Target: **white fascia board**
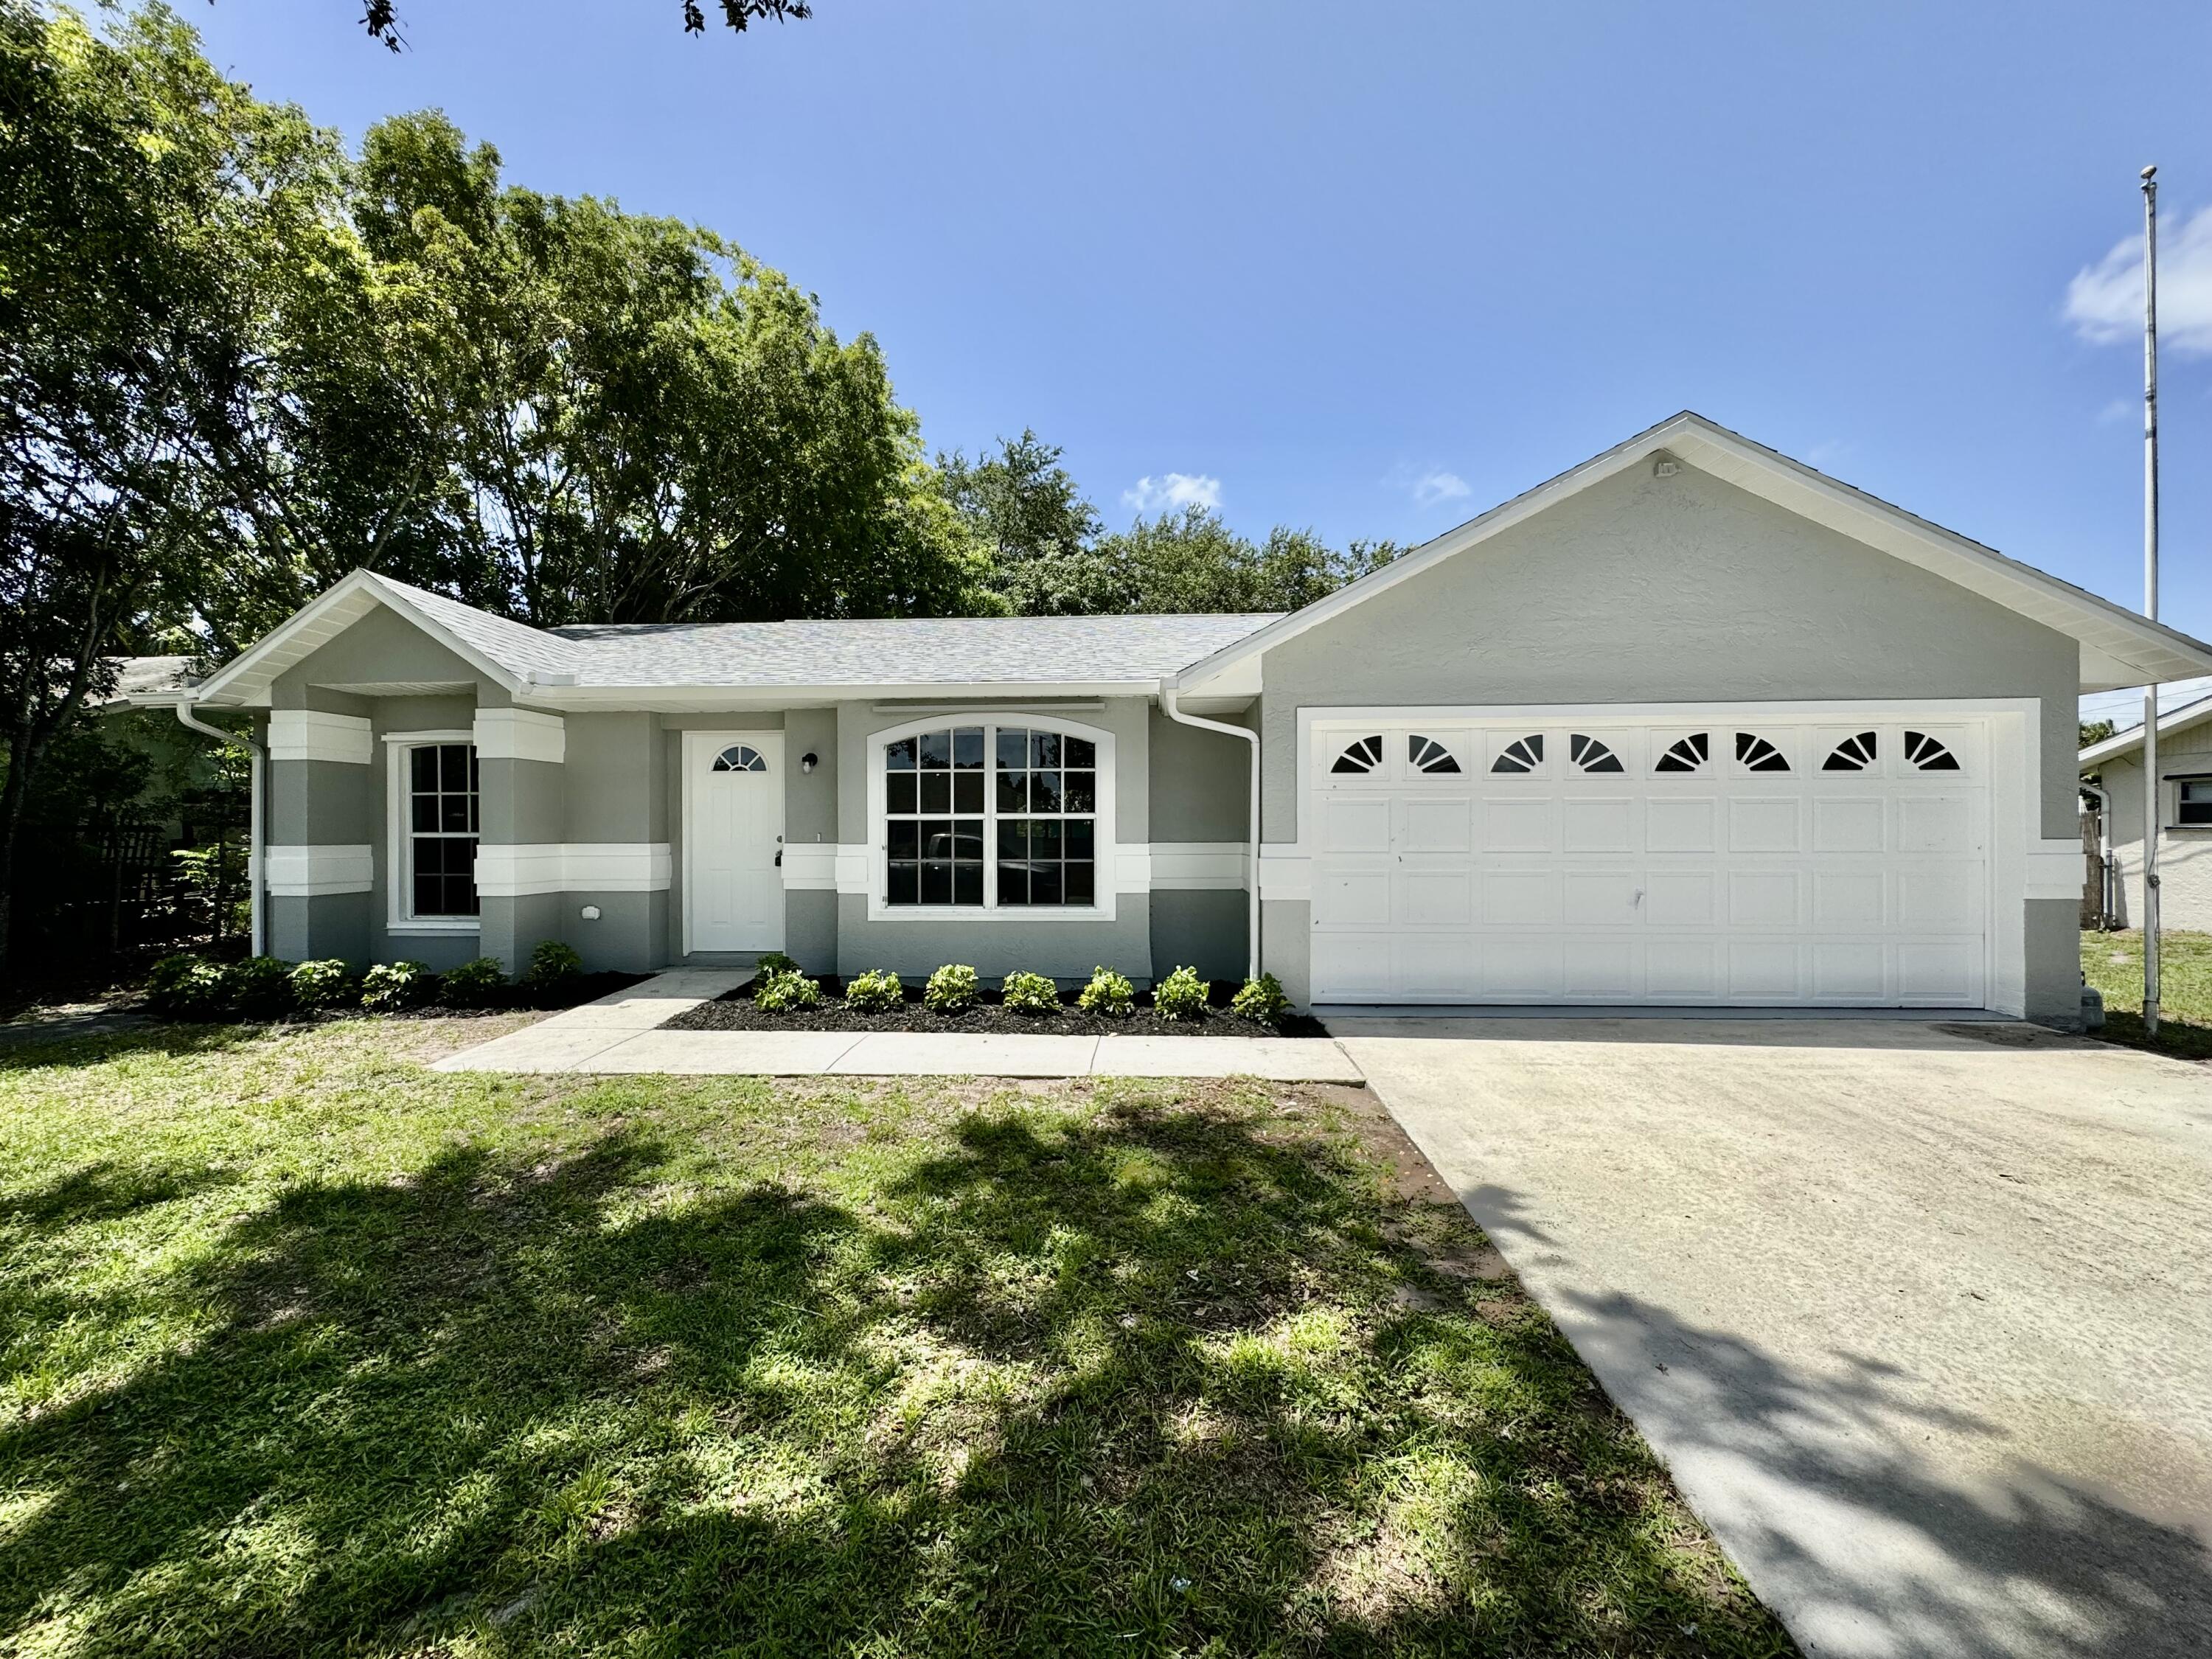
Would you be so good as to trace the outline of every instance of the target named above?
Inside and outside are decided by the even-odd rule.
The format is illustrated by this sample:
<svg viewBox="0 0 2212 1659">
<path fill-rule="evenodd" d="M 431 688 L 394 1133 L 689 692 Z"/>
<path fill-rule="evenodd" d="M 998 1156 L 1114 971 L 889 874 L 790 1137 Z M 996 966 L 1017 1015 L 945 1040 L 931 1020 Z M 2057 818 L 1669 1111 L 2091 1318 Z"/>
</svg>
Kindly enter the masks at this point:
<svg viewBox="0 0 2212 1659">
<path fill-rule="evenodd" d="M 392 610 L 513 696 L 524 691 L 524 682 L 515 672 L 494 661 L 411 604 L 404 594 L 368 571 L 356 569 L 279 625 L 201 684 L 193 701 L 219 706 L 266 707 L 271 682 L 379 604 Z"/>
<path fill-rule="evenodd" d="M 1687 465 L 1979 594 L 2077 640 L 2081 689 L 2087 690 L 2189 678 L 2212 671 L 2212 647 L 1880 500 L 1686 410 L 1431 541 L 1321 600 L 1275 622 L 1183 671 L 1175 682 L 1180 690 L 1208 687 L 1232 668 L 1541 512 L 1553 504 L 1664 451 Z"/>
<path fill-rule="evenodd" d="M 2140 722 L 2136 726 L 2104 739 L 2081 750 L 2077 763 L 2083 770 L 2111 759 L 2135 753 L 2141 749 L 2144 736 Z M 2172 710 L 2160 718 L 2157 729 L 2160 738 L 2185 731 L 2212 720 L 2212 698 L 2204 698 Z"/>
</svg>

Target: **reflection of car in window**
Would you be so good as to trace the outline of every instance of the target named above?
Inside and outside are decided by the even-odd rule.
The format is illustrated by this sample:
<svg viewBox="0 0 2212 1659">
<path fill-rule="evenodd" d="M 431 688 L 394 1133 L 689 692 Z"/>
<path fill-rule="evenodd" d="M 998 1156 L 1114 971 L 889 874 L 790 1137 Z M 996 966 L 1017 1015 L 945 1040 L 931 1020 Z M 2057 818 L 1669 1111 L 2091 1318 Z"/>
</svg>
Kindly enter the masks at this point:
<svg viewBox="0 0 2212 1659">
<path fill-rule="evenodd" d="M 980 861 L 982 855 L 983 838 L 979 827 L 971 832 L 964 827 L 952 833 L 940 832 L 929 836 L 924 847 L 922 855 L 925 859 L 939 860 L 950 859 L 963 861 Z"/>
</svg>

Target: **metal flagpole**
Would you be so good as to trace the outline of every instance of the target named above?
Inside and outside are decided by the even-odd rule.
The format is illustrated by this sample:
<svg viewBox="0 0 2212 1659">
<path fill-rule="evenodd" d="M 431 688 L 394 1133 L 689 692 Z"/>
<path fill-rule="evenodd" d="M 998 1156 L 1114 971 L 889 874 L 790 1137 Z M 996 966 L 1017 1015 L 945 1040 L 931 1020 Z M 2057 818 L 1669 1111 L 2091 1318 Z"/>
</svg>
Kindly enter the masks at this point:
<svg viewBox="0 0 2212 1659">
<path fill-rule="evenodd" d="M 2154 622 L 2158 614 L 2159 507 L 2157 427 L 2156 252 L 2155 165 L 2141 170 L 2146 231 L 2144 276 L 2145 316 L 2144 538 L 2145 616 Z M 2157 756 L 2157 684 L 2145 688 L 2143 765 L 2144 781 L 2143 925 L 2144 993 L 2142 1018 L 2147 1036 L 2157 1033 L 2160 1014 L 2160 883 L 2158 852 L 2163 794 Z"/>
</svg>

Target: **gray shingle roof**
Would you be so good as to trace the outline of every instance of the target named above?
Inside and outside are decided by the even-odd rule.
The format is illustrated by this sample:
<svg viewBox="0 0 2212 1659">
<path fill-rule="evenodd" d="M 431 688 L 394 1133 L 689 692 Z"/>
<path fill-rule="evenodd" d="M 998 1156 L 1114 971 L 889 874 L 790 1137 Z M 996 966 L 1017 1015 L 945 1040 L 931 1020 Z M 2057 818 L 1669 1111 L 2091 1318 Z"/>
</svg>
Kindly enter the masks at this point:
<svg viewBox="0 0 2212 1659">
<path fill-rule="evenodd" d="M 578 687 L 928 686 L 936 684 L 1122 683 L 1158 679 L 1199 661 L 1270 623 L 1279 613 L 808 621 L 713 624 L 578 625 L 539 630 L 406 585 L 380 579 L 436 623 L 516 675 L 573 676 Z"/>
</svg>

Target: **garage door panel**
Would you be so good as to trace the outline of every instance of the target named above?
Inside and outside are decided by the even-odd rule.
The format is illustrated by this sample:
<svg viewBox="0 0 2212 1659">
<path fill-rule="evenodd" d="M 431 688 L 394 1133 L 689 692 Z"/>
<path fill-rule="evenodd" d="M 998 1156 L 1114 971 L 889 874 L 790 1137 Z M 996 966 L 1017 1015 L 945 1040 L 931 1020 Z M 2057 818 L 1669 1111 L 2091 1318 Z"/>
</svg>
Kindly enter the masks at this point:
<svg viewBox="0 0 2212 1659">
<path fill-rule="evenodd" d="M 1499 933 L 1485 936 L 1479 945 L 1479 981 L 1482 995 L 1495 1000 L 1537 1001 L 1556 1000 L 1563 994 L 1562 942 L 1556 935 L 1536 933 Z"/>
<path fill-rule="evenodd" d="M 1895 947 L 1899 1000 L 1905 1003 L 1943 1006 L 1972 1006 L 1981 1001 L 1981 940 L 1953 939 L 1949 940 L 1911 940 L 1899 943 Z"/>
<path fill-rule="evenodd" d="M 1937 933 L 1980 930 L 1983 872 L 1980 866 L 1963 863 L 1928 868 L 1899 870 L 1891 876 L 1895 893 L 1895 915 L 1901 924 Z"/>
<path fill-rule="evenodd" d="M 1472 872 L 1403 868 L 1393 878 L 1395 890 L 1390 915 L 1395 921 L 1406 926 L 1469 927 L 1475 922 L 1474 880 Z"/>
<path fill-rule="evenodd" d="M 1405 798 L 1397 804 L 1401 819 L 1398 850 L 1410 855 L 1466 854 L 1472 849 L 1474 802 L 1468 796 L 1449 796 L 1434 799 Z"/>
<path fill-rule="evenodd" d="M 1504 927 L 1556 925 L 1559 920 L 1559 872 L 1553 869 L 1488 871 L 1482 877 L 1482 922 L 1488 927 Z"/>
<path fill-rule="evenodd" d="M 1897 850 L 1901 854 L 1966 854 L 1975 850 L 1972 830 L 1975 817 L 1973 801 L 1962 796 L 1907 795 L 1897 799 Z"/>
<path fill-rule="evenodd" d="M 1729 799 L 1728 851 L 1739 854 L 1796 853 L 1801 850 L 1802 801 L 1797 797 L 1743 796 Z"/>
<path fill-rule="evenodd" d="M 1667 939 L 1648 937 L 1644 941 L 1645 994 L 1653 1000 L 1711 1003 L 1721 1000 L 1721 940 L 1717 938 Z"/>
<path fill-rule="evenodd" d="M 1562 942 L 1562 994 L 1571 1001 L 1632 1001 L 1641 994 L 1641 941 L 1629 938 L 1566 938 Z"/>
<path fill-rule="evenodd" d="M 1399 994 L 1415 999 L 1461 997 L 1474 977 L 1477 944 L 1472 933 L 1437 932 L 1401 933 L 1396 941 L 1395 975 Z"/>
<path fill-rule="evenodd" d="M 1642 884 L 1636 872 L 1569 869 L 1562 873 L 1562 921 L 1565 926 L 1620 928 L 1634 926 L 1638 920 Z"/>
<path fill-rule="evenodd" d="M 1481 804 L 1482 850 L 1490 853 L 1548 853 L 1555 850 L 1555 803 L 1548 795 L 1534 797 L 1486 798 Z"/>
<path fill-rule="evenodd" d="M 1636 800 L 1624 797 L 1586 798 L 1571 795 L 1561 802 L 1562 849 L 1568 853 L 1626 854 L 1636 848 Z"/>
<path fill-rule="evenodd" d="M 1717 826 L 1719 821 L 1719 802 L 1711 796 L 1678 798 L 1655 793 L 1645 804 L 1646 848 L 1651 853 L 1710 854 L 1718 851 Z"/>
<path fill-rule="evenodd" d="M 1389 1001 L 1396 994 L 1394 957 L 1395 939 L 1389 933 L 1347 933 L 1316 936 L 1314 995 L 1320 1000 L 1361 1002 Z"/>
<path fill-rule="evenodd" d="M 1887 877 L 1879 866 L 1816 869 L 1812 873 L 1814 927 L 1838 932 L 1877 931 L 1886 926 Z"/>
<path fill-rule="evenodd" d="M 1717 927 L 1721 921 L 1718 902 L 1721 879 L 1717 872 L 1708 869 L 1686 870 L 1654 869 L 1647 872 L 1645 908 L 1648 927 Z"/>
<path fill-rule="evenodd" d="M 1316 879 L 1313 891 L 1314 919 L 1318 927 L 1370 929 L 1391 921 L 1391 867 L 1382 866 L 1369 870 L 1334 871 Z"/>
<path fill-rule="evenodd" d="M 1729 1000 L 1758 1004 L 1794 1002 L 1803 997 L 1799 973 L 1800 942 L 1795 939 L 1732 938 L 1727 944 Z"/>
<path fill-rule="evenodd" d="M 1843 1004 L 1882 1001 L 1888 994 L 1887 967 L 1889 948 L 1879 940 L 1821 940 L 1811 944 L 1813 976 L 1812 994 L 1816 1000 Z"/>
<path fill-rule="evenodd" d="M 1391 852 L 1391 803 L 1387 796 L 1337 794 L 1324 797 L 1318 813 L 1319 851 L 1326 856 L 1367 854 L 1387 855 Z"/>
<path fill-rule="evenodd" d="M 1817 853 L 1844 854 L 1880 854 L 1885 850 L 1888 803 L 1879 794 L 1861 796 L 1815 797 L 1813 801 L 1813 850 Z"/>
<path fill-rule="evenodd" d="M 1729 924 L 1733 928 L 1796 930 L 1802 926 L 1800 902 L 1800 872 L 1795 870 L 1732 870 L 1728 876 Z"/>
</svg>

